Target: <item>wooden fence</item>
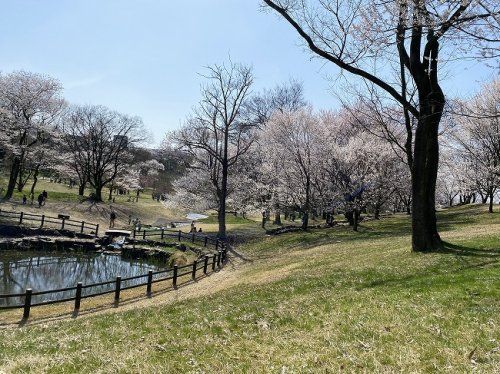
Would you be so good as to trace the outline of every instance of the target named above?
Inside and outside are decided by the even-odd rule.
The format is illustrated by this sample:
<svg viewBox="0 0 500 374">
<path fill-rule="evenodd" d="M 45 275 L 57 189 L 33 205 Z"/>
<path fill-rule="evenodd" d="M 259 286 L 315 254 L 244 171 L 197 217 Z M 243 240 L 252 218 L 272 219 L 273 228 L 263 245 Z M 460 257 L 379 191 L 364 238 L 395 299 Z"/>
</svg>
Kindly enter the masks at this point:
<svg viewBox="0 0 500 374">
<path fill-rule="evenodd" d="M 174 268 L 154 272 L 150 271 L 146 274 L 124 278 L 117 276 L 115 280 L 108 281 L 86 285 L 79 282 L 76 286 L 51 290 L 33 292 L 30 288 L 26 289 L 24 293 L 12 294 L 0 294 L 0 301 L 12 298 L 20 298 L 25 301 L 20 304 L 8 305 L 0 306 L 0 310 L 22 308 L 23 310 L 23 319 L 29 318 L 31 308 L 44 305 L 74 301 L 74 309 L 76 313 L 80 308 L 82 299 L 113 293 L 115 304 L 119 303 L 121 291 L 146 286 L 146 294 L 150 296 L 152 288 L 152 284 L 164 281 L 172 280 L 172 288 L 177 289 L 178 278 L 188 275 L 195 281 L 199 270 L 203 270 L 203 275 L 207 275 L 211 271 L 213 272 L 221 268 L 227 259 L 227 248 L 224 248 L 211 256 L 206 255 L 202 261 L 195 260 L 192 264 L 181 266 L 174 265 Z M 32 297 L 37 296 L 55 294 L 62 292 L 72 292 L 74 296 L 58 299 L 48 300 L 36 303 L 32 303 Z M 110 289 L 83 295 L 83 290 L 111 285 Z M 140 279 L 146 279 L 145 281 L 123 287 L 122 283 L 129 281 L 134 281 Z"/>
<path fill-rule="evenodd" d="M 4 218 L 8 221 L 21 225 L 24 223 L 38 223 L 40 227 L 45 227 L 56 228 L 61 230 L 65 229 L 70 231 L 82 233 L 89 233 L 98 236 L 99 228 L 99 224 L 93 224 L 83 221 L 72 220 L 63 216 L 57 217 L 21 212 L 4 211 L 0 210 L 0 218 Z"/>
<path fill-rule="evenodd" d="M 207 236 L 202 233 L 195 232 L 189 233 L 184 233 L 180 230 L 177 231 L 164 229 L 145 230 L 135 230 L 135 228 L 132 232 L 132 238 L 139 238 L 147 240 L 153 240 L 153 238 L 163 240 L 168 237 L 175 238 L 179 241 L 183 239 L 190 241 L 194 243 L 197 241 L 204 244 L 202 245 L 206 248 L 209 243 L 215 245 L 215 249 L 216 251 L 223 246 L 222 242 L 215 238 Z"/>
</svg>

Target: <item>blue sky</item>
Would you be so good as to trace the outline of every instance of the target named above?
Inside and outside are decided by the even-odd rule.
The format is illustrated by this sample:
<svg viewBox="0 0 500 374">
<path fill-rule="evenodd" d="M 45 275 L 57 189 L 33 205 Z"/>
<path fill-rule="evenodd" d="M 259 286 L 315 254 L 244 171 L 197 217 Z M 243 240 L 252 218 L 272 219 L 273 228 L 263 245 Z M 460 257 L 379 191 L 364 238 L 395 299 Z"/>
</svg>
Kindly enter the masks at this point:
<svg viewBox="0 0 500 374">
<path fill-rule="evenodd" d="M 63 82 L 65 97 L 72 103 L 101 104 L 125 113 L 142 116 L 146 126 L 153 132 L 155 142 L 159 143 L 166 131 L 177 128 L 199 98 L 199 90 L 202 78 L 198 75 L 206 65 L 227 60 L 229 55 L 233 61 L 251 64 L 254 68 L 257 90 L 294 78 L 304 82 L 306 99 L 319 108 L 334 108 L 339 104 L 330 91 L 332 82 L 324 78 L 338 73 L 334 67 L 311 57 L 300 44 L 300 40 L 289 26 L 273 14 L 261 12 L 258 0 L 16 0 L 0 0 L 2 14 L 0 26 L 0 70 L 4 72 L 22 69 L 51 75 Z M 466 66 L 461 66 L 456 74 L 447 78 L 446 89 L 449 96 L 473 94 L 483 80 L 492 78 L 493 72 L 476 63 Z"/>
</svg>

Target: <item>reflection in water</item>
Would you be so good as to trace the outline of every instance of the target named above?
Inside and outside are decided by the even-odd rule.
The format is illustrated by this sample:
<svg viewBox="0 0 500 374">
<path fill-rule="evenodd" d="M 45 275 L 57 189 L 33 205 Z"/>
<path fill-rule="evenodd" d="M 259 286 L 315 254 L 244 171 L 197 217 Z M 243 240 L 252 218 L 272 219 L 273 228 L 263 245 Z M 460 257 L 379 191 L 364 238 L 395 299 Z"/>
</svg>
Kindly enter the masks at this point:
<svg viewBox="0 0 500 374">
<path fill-rule="evenodd" d="M 24 252 L 10 251 L 0 251 L 0 294 L 8 294 L 23 293 L 28 288 L 32 288 L 33 292 L 77 286 L 77 282 L 82 282 L 84 286 L 90 284 L 114 280 L 118 275 L 123 278 L 146 274 L 150 270 L 157 271 L 165 267 L 135 260 L 123 259 L 118 255 L 67 253 Z M 65 298 L 74 297 L 75 290 L 50 294 L 33 296 L 32 303 Z M 114 289 L 115 283 L 96 287 L 86 288 L 82 291 L 82 296 Z M 0 306 L 24 303 L 23 297 L 18 298 L 0 298 Z M 134 280 L 121 282 L 123 287 L 146 282 L 147 277 Z"/>
</svg>

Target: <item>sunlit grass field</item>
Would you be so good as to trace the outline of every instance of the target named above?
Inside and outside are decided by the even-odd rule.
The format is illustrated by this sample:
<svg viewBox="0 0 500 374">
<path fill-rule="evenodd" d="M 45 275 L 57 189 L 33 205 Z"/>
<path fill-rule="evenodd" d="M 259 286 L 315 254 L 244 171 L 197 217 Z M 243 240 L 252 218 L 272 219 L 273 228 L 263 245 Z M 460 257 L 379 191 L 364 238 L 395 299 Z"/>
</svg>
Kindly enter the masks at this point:
<svg viewBox="0 0 500 374">
<path fill-rule="evenodd" d="M 500 213 L 487 214 L 484 206 L 451 208 L 439 213 L 440 232 L 447 243 L 444 253 L 418 254 L 410 252 L 409 218 L 403 215 L 363 223 L 358 234 L 345 227 L 259 238 L 239 246 L 223 271 L 177 291 L 178 297 L 158 297 L 138 303 L 135 307 L 114 310 L 73 320 L 53 322 L 33 321 L 21 328 L 15 326 L 0 331 L 0 366 L 4 371 L 65 372 L 333 372 L 344 370 L 350 372 L 378 371 L 387 372 L 499 372 L 500 365 Z"/>
<path fill-rule="evenodd" d="M 103 189 L 103 202 L 97 204 L 87 200 L 78 195 L 78 188 L 74 187 L 70 189 L 66 184 L 50 182 L 50 180 L 40 178 L 35 191 L 35 200 L 32 206 L 28 198 L 27 206 L 22 204 L 22 194 L 29 196 L 30 185 L 25 187 L 25 191 L 21 193 L 16 190 L 12 199 L 4 202 L 0 201 L 0 209 L 18 211 L 55 216 L 62 214 L 70 215 L 71 219 L 99 224 L 103 228 L 108 228 L 110 211 L 114 209 L 117 214 L 116 227 L 129 227 L 129 215 L 132 219 L 139 218 L 144 225 L 154 224 L 159 218 L 166 222 L 185 220 L 185 212 L 176 211 L 166 208 L 162 203 L 152 199 L 150 189 L 146 189 L 139 197 L 138 202 L 134 192 L 129 195 L 112 195 L 115 201 L 108 201 L 108 189 Z M 39 208 L 36 198 L 45 189 L 48 193 L 47 204 Z M 7 180 L 5 176 L 0 178 L 0 186 L 6 188 Z M 90 191 L 86 191 L 84 195 L 88 197 Z"/>
</svg>

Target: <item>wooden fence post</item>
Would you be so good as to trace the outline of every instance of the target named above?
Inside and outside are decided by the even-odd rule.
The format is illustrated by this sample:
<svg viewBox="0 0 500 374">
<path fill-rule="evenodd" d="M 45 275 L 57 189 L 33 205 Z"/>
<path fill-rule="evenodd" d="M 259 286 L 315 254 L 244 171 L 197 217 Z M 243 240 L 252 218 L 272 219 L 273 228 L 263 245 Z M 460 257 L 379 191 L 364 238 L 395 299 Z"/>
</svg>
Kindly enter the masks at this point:
<svg viewBox="0 0 500 374">
<path fill-rule="evenodd" d="M 178 232 L 178 241 L 181 241 L 181 235 L 182 233 L 180 229 Z"/>
<path fill-rule="evenodd" d="M 25 213 L 21 212 L 20 211 L 20 216 L 19 225 L 21 225 L 23 220 L 23 214 Z"/>
<path fill-rule="evenodd" d="M 216 239 L 216 245 L 215 249 L 217 252 L 219 245 L 219 241 L 220 240 Z"/>
<path fill-rule="evenodd" d="M 213 256 L 212 267 L 212 271 L 215 271 L 216 258 L 217 256 L 215 253 Z"/>
<path fill-rule="evenodd" d="M 75 298 L 75 304 L 74 308 L 76 312 L 77 311 L 80 309 L 81 300 L 82 288 L 82 283 L 78 281 L 77 286 Z"/>
<path fill-rule="evenodd" d="M 96 231 L 95 236 L 97 237 L 98 236 L 99 224 L 96 224 Z"/>
<path fill-rule="evenodd" d="M 137 237 L 136 236 L 136 230 L 134 227 L 133 232 L 133 238 Z"/>
<path fill-rule="evenodd" d="M 178 266 L 176 265 L 174 265 L 173 272 L 173 287 L 176 288 L 177 286 L 177 282 Z"/>
<path fill-rule="evenodd" d="M 147 289 L 147 293 L 148 295 L 151 294 L 152 285 L 153 275 L 153 271 L 149 269 L 148 274 Z"/>
<path fill-rule="evenodd" d="M 194 244 L 195 240 L 195 232 L 193 232 L 192 235 L 192 241 Z"/>
<path fill-rule="evenodd" d="M 204 267 L 203 270 L 204 274 L 207 274 L 207 270 L 209 257 L 208 255 L 205 255 L 204 263 Z"/>
<path fill-rule="evenodd" d="M 208 246 L 207 245 L 208 238 L 209 237 L 205 236 L 204 241 L 204 247 Z"/>
<path fill-rule="evenodd" d="M 197 264 L 197 260 L 194 260 L 192 270 L 192 279 L 195 280 L 196 276 Z"/>
<path fill-rule="evenodd" d="M 115 302 L 118 302 L 120 298 L 121 284 L 121 276 L 117 276 L 116 279 L 115 293 L 115 297 L 114 298 Z"/>
<path fill-rule="evenodd" d="M 30 314 L 31 303 L 32 295 L 32 290 L 31 288 L 27 288 L 25 294 L 25 301 L 24 306 L 23 319 L 28 319 Z"/>
<path fill-rule="evenodd" d="M 63 230 L 65 225 L 65 218 L 62 218 L 61 226 L 61 230 Z"/>
<path fill-rule="evenodd" d="M 85 232 L 84 231 L 84 226 L 85 222 L 83 220 L 81 223 L 81 233 Z"/>
<path fill-rule="evenodd" d="M 161 231 L 161 240 L 165 239 L 164 238 L 164 228 L 162 228 Z"/>
<path fill-rule="evenodd" d="M 144 228 L 143 233 L 143 239 L 147 238 L 146 237 L 146 231 Z"/>
<path fill-rule="evenodd" d="M 41 222 L 41 227 L 43 227 L 45 219 L 45 215 L 42 215 Z"/>
</svg>

